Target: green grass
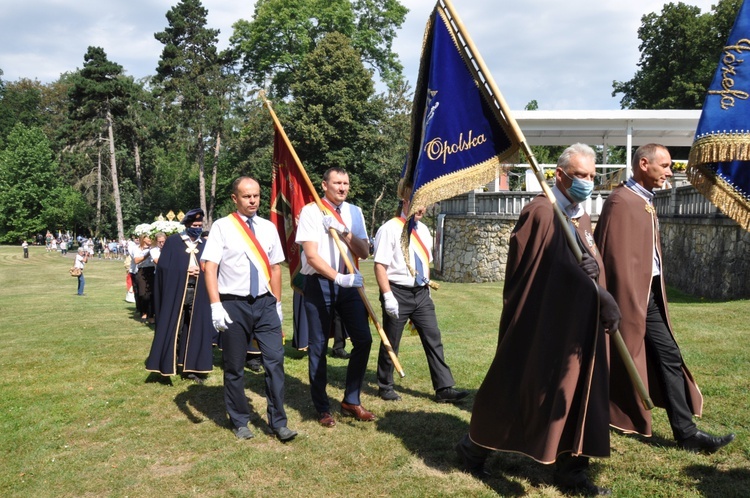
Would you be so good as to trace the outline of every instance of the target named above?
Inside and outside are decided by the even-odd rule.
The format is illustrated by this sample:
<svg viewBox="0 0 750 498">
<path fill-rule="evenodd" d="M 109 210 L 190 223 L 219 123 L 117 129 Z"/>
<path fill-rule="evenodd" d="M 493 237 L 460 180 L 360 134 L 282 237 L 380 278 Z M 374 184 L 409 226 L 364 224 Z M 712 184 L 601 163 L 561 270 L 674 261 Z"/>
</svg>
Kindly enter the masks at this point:
<svg viewBox="0 0 750 498">
<path fill-rule="evenodd" d="M 135 319 L 133 305 L 125 302 L 125 272 L 122 262 L 91 259 L 86 269 L 86 297 L 76 297 L 76 280 L 67 275 L 74 254 L 66 258 L 32 246 L 30 259 L 23 259 L 21 247 L 0 247 L 0 452 L 0 495 L 5 497 L 304 496 L 559 496 L 551 481 L 550 469 L 517 455 L 495 453 L 487 463 L 494 476 L 485 483 L 457 470 L 452 445 L 467 431 L 472 403 L 456 406 L 435 404 L 425 358 L 417 337 L 405 335 L 399 357 L 407 376 L 396 381 L 404 401 L 390 404 L 377 398 L 374 373 L 377 348 L 373 347 L 362 402 L 380 418 L 373 424 L 356 423 L 338 416 L 339 425 L 331 430 L 318 426 L 309 397 L 306 355 L 286 347 L 286 405 L 290 427 L 301 432 L 296 440 L 285 445 L 266 435 L 263 377 L 247 371 L 246 383 L 255 416 L 251 424 L 256 438 L 238 442 L 229 429 L 223 405 L 220 360 L 205 386 L 174 378 L 171 383 L 151 382 L 143 364 L 150 346 L 153 330 Z M 616 496 L 634 497 L 649 496 L 750 496 L 750 416 L 748 412 L 750 381 L 750 301 L 710 302 L 676 294 L 670 310 L 685 358 L 705 395 L 704 415 L 698 427 L 715 433 L 737 432 L 737 441 L 713 456 L 688 454 L 675 448 L 663 409 L 654 411 L 655 436 L 648 441 L 611 434 L 612 457 L 593 461 L 592 476 L 598 484 L 612 487 Z M 495 353 L 503 284 L 443 284 L 434 294 L 447 357 L 459 387 L 477 390 Z M 335 408 L 342 397 L 346 362 L 329 358 L 329 393 Z M 378 309 L 371 263 L 362 264 L 372 305 Z M 285 283 L 285 330 L 291 330 L 291 295 Z"/>
</svg>

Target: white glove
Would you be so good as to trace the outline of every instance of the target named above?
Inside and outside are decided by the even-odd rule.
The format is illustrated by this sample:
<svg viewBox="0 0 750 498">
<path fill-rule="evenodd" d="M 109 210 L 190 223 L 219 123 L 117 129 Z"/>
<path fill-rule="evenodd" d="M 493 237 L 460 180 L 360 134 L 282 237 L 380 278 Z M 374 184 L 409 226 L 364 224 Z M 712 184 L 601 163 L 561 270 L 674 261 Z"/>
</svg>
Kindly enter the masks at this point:
<svg viewBox="0 0 750 498">
<path fill-rule="evenodd" d="M 211 307 L 212 321 L 214 326 L 216 330 L 220 332 L 226 330 L 229 324 L 233 323 L 233 322 L 224 308 L 221 302 L 211 303 Z"/>
<path fill-rule="evenodd" d="M 347 288 L 358 287 L 363 287 L 363 278 L 360 273 L 348 274 L 344 274 L 338 273 L 335 278 L 335 283 L 339 286 Z"/>
<path fill-rule="evenodd" d="M 394 318 L 399 318 L 399 307 L 398 302 L 391 291 L 383 294 L 384 304 L 384 308 L 387 314 Z"/>
<path fill-rule="evenodd" d="M 281 301 L 277 301 L 276 304 L 276 311 L 279 318 L 280 322 L 283 322 L 283 316 L 282 305 Z"/>
<path fill-rule="evenodd" d="M 323 217 L 323 225 L 326 231 L 332 228 L 341 234 L 346 230 L 346 226 L 341 223 L 333 216 L 328 215 Z"/>
</svg>

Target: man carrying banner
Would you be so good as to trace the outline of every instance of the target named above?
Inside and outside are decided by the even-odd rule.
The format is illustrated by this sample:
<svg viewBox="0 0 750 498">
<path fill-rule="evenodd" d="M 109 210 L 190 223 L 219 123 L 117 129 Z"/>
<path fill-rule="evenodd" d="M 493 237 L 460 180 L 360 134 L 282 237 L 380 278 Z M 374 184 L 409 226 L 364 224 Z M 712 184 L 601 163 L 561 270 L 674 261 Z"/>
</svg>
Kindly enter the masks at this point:
<svg viewBox="0 0 750 498">
<path fill-rule="evenodd" d="M 346 247 L 347 255 L 352 262 L 355 258 L 366 259 L 369 255 L 369 244 L 363 215 L 361 209 L 345 201 L 349 191 L 349 175 L 343 168 L 334 167 L 327 170 L 323 176 L 322 187 L 325 196 L 321 201 L 333 214 L 324 216 L 319 206 L 314 203 L 308 204 L 301 211 L 295 240 L 303 249 L 301 274 L 305 275 L 304 294 L 304 306 L 308 322 L 309 338 L 308 361 L 312 400 L 318 415 L 319 422 L 326 427 L 335 427 L 335 420 L 331 413 L 330 402 L 326 392 L 327 378 L 326 349 L 333 311 L 339 315 L 351 339 L 353 346 L 347 368 L 345 392 L 341 405 L 342 413 L 362 421 L 373 421 L 376 417 L 361 405 L 360 395 L 372 342 L 365 306 L 356 288 L 364 285 L 360 272 L 348 274 L 338 247 L 328 230 L 334 229 Z"/>
<path fill-rule="evenodd" d="M 542 194 L 524 207 L 510 238 L 497 352 L 489 370 L 475 397 L 469 432 L 455 447 L 464 469 L 478 476 L 484 475 L 483 463 L 491 450 L 522 453 L 542 463 L 555 463 L 554 482 L 562 491 L 592 495 L 610 494 L 610 490 L 593 485 L 586 473 L 589 457 L 609 457 L 608 371 L 605 331 L 617 329 L 620 316 L 617 304 L 606 290 L 599 271 L 601 261 L 593 239 L 590 219 L 581 205 L 591 194 L 595 172 L 595 153 L 588 145 L 574 144 L 561 153 L 555 175 L 554 199 L 563 210 L 585 256 L 580 264 L 568 245 L 561 220 L 553 213 L 553 204 Z"/>
<path fill-rule="evenodd" d="M 432 238 L 427 228 L 420 220 L 424 214 L 424 209 L 419 209 L 413 217 L 413 221 L 408 221 L 405 214 L 409 211 L 409 200 L 411 196 L 411 187 L 401 187 L 402 209 L 401 215 L 386 222 L 377 232 L 374 245 L 374 269 L 380 292 L 380 299 L 383 311 L 383 327 L 394 351 L 397 353 L 404 328 L 408 320 L 412 321 L 423 345 L 437 402 L 454 403 L 463 399 L 470 393 L 454 388 L 455 382 L 450 369 L 444 359 L 443 346 L 429 286 L 429 265 L 432 258 Z M 402 398 L 395 392 L 393 374 L 394 366 L 382 342 L 378 358 L 377 378 L 380 398 L 389 401 L 397 401 Z M 401 245 L 401 236 L 406 223 L 414 226 L 410 229 L 409 262 L 405 258 Z"/>
<path fill-rule="evenodd" d="M 244 389 L 244 365 L 251 337 L 257 341 L 260 349 L 265 375 L 268 424 L 280 441 L 287 442 L 298 434 L 287 427 L 287 418 L 284 408 L 284 351 L 281 329 L 281 269 L 279 263 L 285 259 L 276 228 L 272 223 L 256 215 L 260 202 L 260 186 L 254 178 L 240 177 L 233 182 L 231 197 L 237 208 L 236 212 L 213 223 L 201 260 L 205 263 L 205 280 L 211 307 L 213 325 L 221 334 L 222 353 L 224 368 L 224 396 L 226 408 L 238 439 L 249 439 L 254 436 L 247 425 L 250 419 L 248 402 Z"/>
<path fill-rule="evenodd" d="M 653 204 L 654 188 L 661 188 L 667 179 L 672 176 L 670 155 L 666 147 L 656 144 L 649 144 L 638 147 L 633 158 L 633 177 L 613 191 L 605 203 L 596 228 L 596 241 L 601 250 L 608 287 L 623 312 L 620 331 L 655 405 L 666 408 L 673 434 L 680 447 L 688 451 L 712 453 L 734 440 L 734 434 L 716 437 L 698 430 L 692 419 L 693 414 L 701 416 L 703 398 L 691 374 L 685 365 L 674 335 L 668 314 L 662 255 L 657 216 Z M 611 425 L 625 432 L 651 436 L 651 414 L 640 402 L 620 358 L 612 354 L 611 362 L 610 399 Z"/>
</svg>

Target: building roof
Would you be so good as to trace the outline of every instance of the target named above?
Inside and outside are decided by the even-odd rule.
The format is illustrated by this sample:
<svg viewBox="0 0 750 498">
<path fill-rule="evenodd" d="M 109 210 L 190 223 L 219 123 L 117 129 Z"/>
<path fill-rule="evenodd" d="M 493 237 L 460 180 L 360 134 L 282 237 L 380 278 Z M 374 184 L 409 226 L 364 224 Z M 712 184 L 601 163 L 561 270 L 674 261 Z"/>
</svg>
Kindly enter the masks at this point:
<svg viewBox="0 0 750 498">
<path fill-rule="evenodd" d="M 659 143 L 666 146 L 691 146 L 700 115 L 701 110 L 580 110 L 550 111 L 537 110 L 533 111 L 511 111 L 526 139 L 529 145 L 568 145 L 577 142 L 593 145 L 637 147 L 647 143 Z"/>
</svg>

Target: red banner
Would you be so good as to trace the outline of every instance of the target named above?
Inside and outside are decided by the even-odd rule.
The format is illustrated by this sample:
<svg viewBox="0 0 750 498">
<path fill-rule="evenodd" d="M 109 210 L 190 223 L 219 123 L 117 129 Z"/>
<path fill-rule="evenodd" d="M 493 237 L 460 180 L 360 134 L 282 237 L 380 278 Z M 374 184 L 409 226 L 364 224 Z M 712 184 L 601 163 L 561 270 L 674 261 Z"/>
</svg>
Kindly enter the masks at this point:
<svg viewBox="0 0 750 498">
<path fill-rule="evenodd" d="M 274 142 L 273 170 L 270 220 L 275 224 L 284 248 L 285 256 L 289 266 L 292 288 L 302 292 L 302 279 L 299 273 L 301 269 L 301 248 L 295 241 L 300 212 L 305 205 L 314 201 L 314 194 L 308 187 L 304 173 L 300 168 L 284 138 L 283 131 L 276 128 Z"/>
</svg>

